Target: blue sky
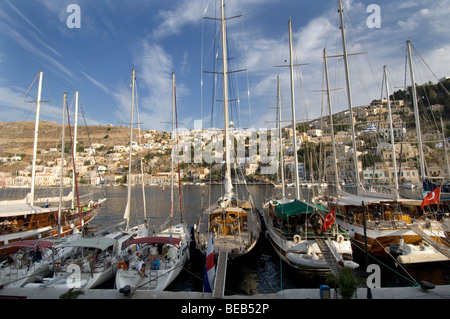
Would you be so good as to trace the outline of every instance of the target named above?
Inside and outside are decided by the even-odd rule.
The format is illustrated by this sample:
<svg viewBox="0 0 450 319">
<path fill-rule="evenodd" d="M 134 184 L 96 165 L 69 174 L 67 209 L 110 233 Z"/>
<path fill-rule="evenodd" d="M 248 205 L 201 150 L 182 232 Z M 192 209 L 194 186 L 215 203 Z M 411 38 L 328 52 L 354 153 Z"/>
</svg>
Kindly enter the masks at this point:
<svg viewBox="0 0 450 319">
<path fill-rule="evenodd" d="M 0 121 L 33 120 L 33 103 L 21 103 L 25 93 L 40 70 L 44 72 L 43 99 L 50 101 L 43 104 L 42 119 L 61 122 L 62 92 L 68 92 L 68 101 L 72 104 L 74 92 L 78 89 L 86 121 L 90 124 L 124 124 L 129 122 L 131 68 L 136 68 L 139 100 L 140 120 L 145 129 L 170 130 L 171 111 L 172 99 L 172 72 L 176 73 L 178 117 L 181 127 L 193 128 L 194 120 L 203 120 L 203 127 L 210 125 L 211 102 L 209 83 L 213 77 L 200 71 L 212 69 L 208 53 L 212 43 L 213 20 L 202 20 L 202 16 L 214 16 L 215 1 L 199 0 L 112 0 L 81 1 L 45 0 L 1 0 L 0 6 Z M 296 72 L 296 95 L 297 119 L 319 117 L 323 103 L 321 94 L 315 91 L 322 89 L 323 67 L 322 51 L 326 47 L 329 54 L 341 54 L 339 26 L 336 0 L 305 1 L 295 0 L 232 0 L 227 2 L 227 14 L 231 16 L 242 14 L 241 18 L 229 20 L 229 48 L 233 68 L 248 70 L 235 75 L 239 87 L 239 118 L 233 118 L 238 126 L 260 128 L 273 126 L 276 101 L 276 75 L 281 77 L 283 106 L 290 106 L 289 73 L 288 68 L 273 68 L 288 59 L 288 19 L 292 20 L 296 56 L 300 63 L 309 63 Z M 369 52 L 350 59 L 354 106 L 362 105 L 380 97 L 382 66 L 389 66 L 392 88 L 396 90 L 405 84 L 405 44 L 408 38 L 434 73 L 418 65 L 416 81 L 420 83 L 450 75 L 450 35 L 447 24 L 450 13 L 450 0 L 435 1 L 403 0 L 399 1 L 345 0 L 345 20 L 349 52 Z M 329 59 L 330 83 L 335 88 L 344 86 L 342 59 Z M 67 27 L 67 18 L 72 14 L 66 10 L 70 4 L 77 4 L 81 10 L 81 28 Z M 366 21 L 373 12 L 366 12 L 370 3 L 380 7 L 381 28 L 369 28 Z M 333 110 L 337 112 L 347 108 L 344 89 L 333 92 Z M 36 97 L 36 83 L 23 100 L 30 101 Z M 213 125 L 221 125 L 221 114 L 217 114 Z M 290 119 L 290 109 L 284 109 L 283 119 Z"/>
</svg>

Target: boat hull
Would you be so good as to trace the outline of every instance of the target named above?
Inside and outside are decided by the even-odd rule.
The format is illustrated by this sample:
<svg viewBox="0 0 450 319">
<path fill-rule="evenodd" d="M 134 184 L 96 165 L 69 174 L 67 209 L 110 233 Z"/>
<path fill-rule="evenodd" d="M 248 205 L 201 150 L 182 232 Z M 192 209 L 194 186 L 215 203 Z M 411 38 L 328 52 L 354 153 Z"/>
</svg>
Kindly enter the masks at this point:
<svg viewBox="0 0 450 319">
<path fill-rule="evenodd" d="M 147 290 L 162 291 L 176 279 L 189 259 L 190 234 L 184 224 L 177 224 L 158 233 L 151 237 L 138 237 L 136 241 L 142 241 L 137 245 L 130 241 L 129 252 L 123 260 L 116 274 L 115 281 L 115 288 L 124 293 L 129 293 L 136 290 Z M 165 246 L 167 250 L 164 255 L 153 255 L 151 245 L 160 245 L 161 251 Z M 155 267 L 152 264 L 157 258 L 159 266 Z M 145 265 L 143 268 L 142 263 Z"/>
<path fill-rule="evenodd" d="M 321 250 L 315 239 L 302 239 L 301 237 L 287 238 L 280 234 L 280 232 L 277 228 L 273 226 L 274 222 L 269 216 L 268 212 L 269 204 L 267 202 L 263 209 L 263 216 L 267 231 L 266 232 L 266 236 L 270 242 L 274 250 L 281 259 L 291 266 L 298 269 L 314 271 L 330 271 L 329 265 L 324 258 Z M 351 260 L 353 254 L 351 244 L 348 238 L 340 237 L 339 240 L 332 240 L 331 243 L 333 250 L 337 252 L 342 258 L 344 265 L 352 269 L 356 269 L 359 265 Z"/>
<path fill-rule="evenodd" d="M 31 223 L 27 226 L 7 229 L 3 229 L 0 233 L 0 246 L 2 246 L 15 241 L 35 239 L 37 237 L 41 239 L 58 236 L 58 225 L 55 219 L 57 215 L 57 211 L 50 211 L 34 216 L 34 223 Z M 78 213 L 74 214 L 73 212 L 66 214 L 61 226 L 61 238 L 72 234 L 80 230 L 92 220 L 96 217 L 104 200 L 100 200 L 97 204 L 93 205 L 82 212 L 82 218 L 79 217 Z M 7 255 L 15 251 L 5 249 L 0 251 L 0 255 Z"/>
<path fill-rule="evenodd" d="M 336 222 L 342 227 L 348 231 L 352 239 L 352 243 L 354 244 L 364 251 L 365 251 L 367 243 L 367 252 L 373 256 L 382 257 L 388 257 L 389 255 L 385 248 L 395 244 L 399 244 L 402 240 L 406 243 L 414 245 L 419 245 L 424 239 L 408 227 L 396 229 L 386 229 L 386 230 L 366 228 L 366 236 L 364 236 L 364 227 L 353 224 L 340 220 Z M 440 235 L 439 237 L 439 232 L 421 229 L 437 242 L 442 244 Z"/>
</svg>

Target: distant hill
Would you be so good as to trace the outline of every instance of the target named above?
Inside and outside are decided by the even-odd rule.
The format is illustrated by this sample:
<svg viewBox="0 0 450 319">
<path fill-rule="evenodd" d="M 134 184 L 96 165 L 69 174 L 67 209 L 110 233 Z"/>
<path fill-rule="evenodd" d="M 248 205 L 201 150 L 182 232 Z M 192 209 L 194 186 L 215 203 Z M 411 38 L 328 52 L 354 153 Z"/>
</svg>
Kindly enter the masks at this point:
<svg viewBox="0 0 450 319">
<path fill-rule="evenodd" d="M 0 156 L 5 156 L 17 154 L 24 154 L 28 155 L 32 154 L 34 137 L 35 123 L 22 121 L 12 122 L 6 122 L 0 121 Z M 100 143 L 108 147 L 116 145 L 128 145 L 129 141 L 129 128 L 122 126 L 78 126 L 78 146 L 89 147 L 91 143 Z M 47 121 L 40 121 L 39 128 L 38 149 L 43 151 L 56 147 L 61 144 L 62 129 L 62 125 L 55 122 Z M 66 143 L 69 143 L 69 130 L 66 128 Z M 74 133 L 72 126 L 72 137 Z"/>
</svg>

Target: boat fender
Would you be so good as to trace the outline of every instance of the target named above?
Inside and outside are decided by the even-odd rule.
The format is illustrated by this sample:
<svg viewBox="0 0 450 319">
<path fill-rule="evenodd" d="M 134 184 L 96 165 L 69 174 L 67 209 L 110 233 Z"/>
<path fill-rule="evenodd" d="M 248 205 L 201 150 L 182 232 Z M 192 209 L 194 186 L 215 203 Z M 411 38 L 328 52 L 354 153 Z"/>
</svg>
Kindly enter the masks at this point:
<svg viewBox="0 0 450 319">
<path fill-rule="evenodd" d="M 297 234 L 294 236 L 294 242 L 296 243 L 300 243 L 301 239 L 301 236 Z"/>
<path fill-rule="evenodd" d="M 120 261 L 118 264 L 118 269 L 127 270 L 127 265 L 125 261 Z"/>
<path fill-rule="evenodd" d="M 127 295 L 130 293 L 131 293 L 131 286 L 129 285 L 127 285 L 119 289 L 119 292 L 124 294 Z"/>
<path fill-rule="evenodd" d="M 341 243 L 344 239 L 344 238 L 340 233 L 338 236 L 337 234 L 337 239 L 336 239 L 338 243 Z"/>
<path fill-rule="evenodd" d="M 351 231 L 348 231 L 349 236 L 351 239 L 355 239 L 356 235 L 355 231 L 353 230 L 349 230 Z"/>
<path fill-rule="evenodd" d="M 425 290 L 434 289 L 435 287 L 435 285 L 427 281 L 421 281 L 420 284 L 421 289 L 427 291 Z"/>
</svg>

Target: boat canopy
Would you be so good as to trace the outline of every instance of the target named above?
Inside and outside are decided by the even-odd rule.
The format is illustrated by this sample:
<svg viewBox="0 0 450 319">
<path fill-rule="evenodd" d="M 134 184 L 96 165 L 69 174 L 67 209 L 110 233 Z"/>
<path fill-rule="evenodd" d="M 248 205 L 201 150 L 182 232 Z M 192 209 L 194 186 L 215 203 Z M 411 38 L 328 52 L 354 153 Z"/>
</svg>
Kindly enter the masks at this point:
<svg viewBox="0 0 450 319">
<path fill-rule="evenodd" d="M 17 217 L 27 215 L 32 215 L 46 213 L 51 212 L 57 210 L 57 208 L 44 208 L 32 205 L 19 200 L 15 201 L 15 200 L 0 201 L 0 218 Z"/>
<path fill-rule="evenodd" d="M 93 237 L 95 238 L 81 238 L 70 242 L 64 243 L 63 242 L 62 246 L 67 247 L 82 247 L 89 248 L 87 247 L 94 248 L 104 250 L 113 245 L 117 242 L 116 240 L 111 238 L 105 237 L 97 237 L 99 238 Z"/>
<path fill-rule="evenodd" d="M 392 200 L 380 198 L 376 198 L 363 196 L 352 195 L 354 196 L 342 196 L 337 199 L 332 203 L 341 206 L 361 206 L 364 201 L 364 205 L 379 204 L 398 204 L 412 206 L 420 206 L 423 200 L 409 199 L 405 199 L 401 198 L 397 200 Z"/>
<path fill-rule="evenodd" d="M 127 241 L 127 245 L 138 244 L 168 244 L 179 245 L 182 240 L 183 239 L 178 238 L 168 237 L 162 237 L 153 236 L 149 237 L 143 237 L 134 239 L 128 242 Z"/>
<path fill-rule="evenodd" d="M 50 241 L 40 240 L 34 241 L 36 240 L 27 240 L 23 241 L 15 241 L 2 246 L 1 247 L 1 248 L 20 247 L 34 248 L 34 247 L 37 243 L 38 245 L 41 249 L 46 249 L 52 246 L 54 243 Z"/>
<path fill-rule="evenodd" d="M 278 204 L 275 208 L 276 213 L 280 218 L 287 219 L 288 217 L 296 215 L 312 213 L 317 210 L 325 212 L 329 212 L 324 206 L 317 204 L 310 203 L 294 200 L 294 201 L 287 203 L 282 204 Z"/>
</svg>

